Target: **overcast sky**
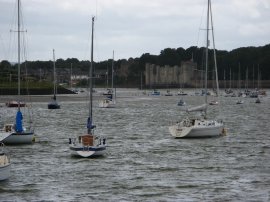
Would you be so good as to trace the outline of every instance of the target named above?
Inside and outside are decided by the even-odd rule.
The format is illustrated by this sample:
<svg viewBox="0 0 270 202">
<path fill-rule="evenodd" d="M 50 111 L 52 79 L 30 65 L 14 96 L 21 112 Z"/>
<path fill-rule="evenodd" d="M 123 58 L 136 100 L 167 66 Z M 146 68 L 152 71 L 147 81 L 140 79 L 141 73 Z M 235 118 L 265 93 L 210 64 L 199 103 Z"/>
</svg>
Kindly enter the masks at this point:
<svg viewBox="0 0 270 202">
<path fill-rule="evenodd" d="M 186 49 L 192 46 L 203 46 L 202 41 L 205 34 L 205 18 L 207 0 L 21 0 L 24 26 L 26 42 L 26 56 L 28 60 L 52 60 L 52 48 L 56 50 L 56 58 L 77 58 L 81 60 L 90 60 L 90 45 L 91 17 L 96 15 L 95 28 L 95 46 L 94 61 L 100 61 L 112 58 L 112 51 L 115 50 L 115 59 L 125 59 L 139 57 L 144 53 L 158 55 L 164 48 L 175 48 L 182 47 Z M 262 46 L 270 43 L 270 0 L 212 0 L 212 5 L 216 48 L 220 50 L 230 50 L 241 47 L 254 46 Z M 15 61 L 17 56 L 15 47 L 16 33 L 9 30 L 16 30 L 16 0 L 0 0 L 0 62 L 4 59 Z"/>
</svg>

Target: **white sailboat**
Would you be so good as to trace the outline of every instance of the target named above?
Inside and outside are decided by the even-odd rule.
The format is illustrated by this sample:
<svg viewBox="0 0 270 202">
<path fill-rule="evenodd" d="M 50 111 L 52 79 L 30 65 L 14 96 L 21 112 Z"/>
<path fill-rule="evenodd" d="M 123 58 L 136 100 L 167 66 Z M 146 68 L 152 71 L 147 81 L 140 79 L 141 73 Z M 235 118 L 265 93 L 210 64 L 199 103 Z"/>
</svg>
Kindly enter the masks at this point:
<svg viewBox="0 0 270 202">
<path fill-rule="evenodd" d="M 3 129 L 0 132 L 0 136 L 7 136 L 4 140 L 3 138 L 3 143 L 8 144 L 30 144 L 33 142 L 34 138 L 34 131 L 31 125 L 31 123 L 28 124 L 30 124 L 27 128 L 23 126 L 23 115 L 20 109 L 20 59 L 21 59 L 20 52 L 21 48 L 20 47 L 21 43 L 20 38 L 21 31 L 20 16 L 20 0 L 17 1 L 18 5 L 18 31 L 17 29 L 18 37 L 18 102 L 18 108 L 16 116 L 16 120 L 15 124 L 5 124 Z"/>
<path fill-rule="evenodd" d="M 93 123 L 92 102 L 92 84 L 93 76 L 92 78 L 93 64 L 93 48 L 94 26 L 94 16 L 92 19 L 92 34 L 91 55 L 91 63 L 89 75 L 89 113 L 87 121 L 87 134 L 83 135 L 81 135 L 77 138 L 73 139 L 69 137 L 69 146 L 72 155 L 82 157 L 88 157 L 99 156 L 104 154 L 106 150 L 106 139 L 101 137 L 94 134 L 94 130 L 96 127 Z"/>
<path fill-rule="evenodd" d="M 1 141 L 3 139 L 0 139 L 0 181 L 2 181 L 8 179 L 10 177 L 11 173 L 10 174 L 11 166 L 10 159 L 5 150 L 4 145 Z"/>
<path fill-rule="evenodd" d="M 55 62 L 55 51 L 53 48 L 53 67 L 54 83 L 54 94 L 51 101 L 48 104 L 48 109 L 60 109 L 60 106 L 56 99 L 56 94 L 57 90 L 56 83 L 56 77 Z"/>
<path fill-rule="evenodd" d="M 116 89 L 113 90 L 114 86 L 114 52 L 113 50 L 112 66 L 112 80 L 111 89 L 108 89 L 108 93 L 104 96 L 107 96 L 103 99 L 99 101 L 99 107 L 102 108 L 115 108 L 116 104 Z"/>
<path fill-rule="evenodd" d="M 192 117 L 192 118 L 188 116 L 181 121 L 176 123 L 176 124 L 169 127 L 169 130 L 172 136 L 176 138 L 201 137 L 209 137 L 218 136 L 224 132 L 222 131 L 225 131 L 223 122 L 219 120 L 211 120 L 207 119 L 207 93 L 205 93 L 205 101 L 203 105 L 193 108 L 187 110 L 187 112 L 199 111 L 202 112 L 202 116 L 196 118 Z M 206 58 L 205 63 L 206 61 L 205 69 L 206 67 L 205 74 L 205 92 L 207 92 L 207 81 L 208 61 L 208 57 L 209 35 L 209 17 L 211 17 L 211 23 L 213 42 L 213 46 L 214 44 L 213 26 L 212 19 L 211 4 L 211 0 L 208 0 L 207 15 L 207 25 L 206 48 Z M 214 52 L 214 61 L 216 69 L 216 73 L 217 75 L 216 59 L 215 51 Z M 219 89 L 217 85 L 217 93 L 219 96 Z M 219 77 L 216 75 L 216 79 Z"/>
</svg>

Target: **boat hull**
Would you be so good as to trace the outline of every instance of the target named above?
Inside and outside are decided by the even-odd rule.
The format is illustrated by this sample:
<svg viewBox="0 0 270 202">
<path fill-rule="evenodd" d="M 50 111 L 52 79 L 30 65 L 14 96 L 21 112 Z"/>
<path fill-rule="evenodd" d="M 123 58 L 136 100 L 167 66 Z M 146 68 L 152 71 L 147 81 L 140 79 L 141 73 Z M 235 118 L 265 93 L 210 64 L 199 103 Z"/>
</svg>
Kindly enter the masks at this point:
<svg viewBox="0 0 270 202">
<path fill-rule="evenodd" d="M 60 105 L 56 104 L 48 104 L 48 109 L 60 109 Z"/>
<path fill-rule="evenodd" d="M 103 156 L 105 153 L 106 149 L 106 145 L 96 146 L 76 146 L 72 145 L 70 146 L 71 154 L 72 156 L 83 157 L 90 157 Z"/>
<path fill-rule="evenodd" d="M 32 132 L 25 132 L 23 133 L 13 133 L 9 136 L 3 140 L 3 143 L 8 145 L 23 144 L 32 144 L 34 139 L 34 133 Z"/>
<path fill-rule="evenodd" d="M 0 166 L 0 181 L 8 179 L 10 176 L 11 165 L 9 162 L 8 164 L 4 166 Z"/>
<path fill-rule="evenodd" d="M 104 100 L 103 100 L 99 102 L 99 108 L 115 108 L 115 104 L 116 105 L 114 101 Z"/>
<path fill-rule="evenodd" d="M 7 102 L 6 105 L 8 107 L 13 108 L 17 107 L 15 108 L 22 107 L 26 107 L 26 104 L 24 102 L 10 101 L 11 102 Z"/>
<path fill-rule="evenodd" d="M 215 125 L 208 125 L 208 124 L 205 126 L 194 126 L 186 127 L 178 126 L 177 124 L 169 127 L 169 130 L 172 136 L 176 138 L 198 138 L 211 137 L 220 136 L 224 127 L 222 123 L 217 123 L 216 121 Z"/>
<path fill-rule="evenodd" d="M 10 170 L 11 166 L 8 156 L 4 153 L 0 151 L 0 181 L 8 179 L 10 176 Z"/>
</svg>

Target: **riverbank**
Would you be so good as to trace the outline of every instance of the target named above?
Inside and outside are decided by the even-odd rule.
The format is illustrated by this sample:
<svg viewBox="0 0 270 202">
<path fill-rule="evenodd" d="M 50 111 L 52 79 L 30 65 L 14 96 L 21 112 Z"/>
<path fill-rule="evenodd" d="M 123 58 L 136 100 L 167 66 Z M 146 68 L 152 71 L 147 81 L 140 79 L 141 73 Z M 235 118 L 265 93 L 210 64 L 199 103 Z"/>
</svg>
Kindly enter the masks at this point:
<svg viewBox="0 0 270 202">
<path fill-rule="evenodd" d="M 20 93 L 22 95 L 49 95 L 53 93 L 53 88 L 47 87 L 43 88 L 21 88 Z M 0 88 L 0 95 L 17 95 L 18 93 L 18 92 L 17 88 Z M 74 92 L 68 89 L 64 88 L 60 86 L 60 87 L 57 88 L 57 94 L 75 94 Z"/>
</svg>

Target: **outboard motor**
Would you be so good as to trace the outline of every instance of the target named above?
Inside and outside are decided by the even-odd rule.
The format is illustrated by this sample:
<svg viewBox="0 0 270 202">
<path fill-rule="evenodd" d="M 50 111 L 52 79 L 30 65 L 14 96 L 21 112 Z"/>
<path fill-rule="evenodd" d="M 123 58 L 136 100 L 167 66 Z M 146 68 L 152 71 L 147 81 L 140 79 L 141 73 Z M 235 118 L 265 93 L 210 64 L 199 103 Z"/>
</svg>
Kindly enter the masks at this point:
<svg viewBox="0 0 270 202">
<path fill-rule="evenodd" d="M 71 138 L 69 138 L 69 144 L 73 143 L 72 142 Z"/>
</svg>

